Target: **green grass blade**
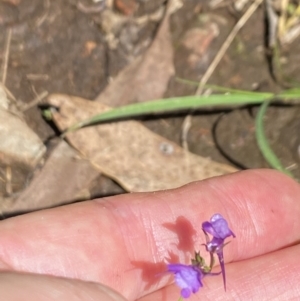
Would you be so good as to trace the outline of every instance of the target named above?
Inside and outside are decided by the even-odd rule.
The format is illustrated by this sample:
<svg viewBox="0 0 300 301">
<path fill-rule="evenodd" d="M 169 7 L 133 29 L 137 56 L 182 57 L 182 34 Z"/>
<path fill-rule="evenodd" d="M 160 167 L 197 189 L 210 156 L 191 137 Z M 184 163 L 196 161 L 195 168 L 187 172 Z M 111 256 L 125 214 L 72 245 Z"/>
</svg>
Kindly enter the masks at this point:
<svg viewBox="0 0 300 301">
<path fill-rule="evenodd" d="M 272 97 L 273 93 L 257 93 L 253 95 L 243 94 L 218 94 L 207 96 L 192 96 L 178 97 L 147 102 L 132 104 L 117 108 L 108 111 L 94 116 L 69 128 L 67 132 L 73 131 L 82 127 L 96 123 L 124 118 L 153 114 L 174 112 L 178 111 L 196 109 L 219 106 L 224 107 L 229 107 L 250 104 L 258 104 Z"/>
<path fill-rule="evenodd" d="M 280 93 L 275 96 L 282 99 L 298 99 L 296 98 L 300 99 L 300 88 L 293 88 L 291 89 L 290 89 L 283 91 Z"/>
<path fill-rule="evenodd" d="M 269 100 L 265 101 L 264 101 L 260 108 L 256 118 L 256 138 L 258 146 L 263 156 L 272 168 L 276 169 L 290 176 L 291 177 L 293 177 L 293 175 L 283 167 L 280 161 L 271 148 L 265 136 L 264 129 L 263 121 L 263 117 L 264 117 L 268 106 L 270 102 Z"/>
</svg>

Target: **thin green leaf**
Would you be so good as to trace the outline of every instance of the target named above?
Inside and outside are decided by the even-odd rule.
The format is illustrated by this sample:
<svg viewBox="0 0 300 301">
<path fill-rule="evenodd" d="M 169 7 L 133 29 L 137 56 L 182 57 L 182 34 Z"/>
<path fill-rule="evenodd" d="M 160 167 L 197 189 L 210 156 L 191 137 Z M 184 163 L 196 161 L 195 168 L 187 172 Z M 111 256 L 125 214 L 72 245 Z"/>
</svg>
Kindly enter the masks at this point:
<svg viewBox="0 0 300 301">
<path fill-rule="evenodd" d="M 300 88 L 293 88 L 291 89 L 290 89 L 283 91 L 275 96 L 279 97 L 277 98 L 286 99 L 295 99 L 299 98 L 300 100 Z"/>
<path fill-rule="evenodd" d="M 106 112 L 96 115 L 89 119 L 83 121 L 69 128 L 67 132 L 73 131 L 82 127 L 96 123 L 123 118 L 145 115 L 163 113 L 167 113 L 177 111 L 196 109 L 219 106 L 228 107 L 250 104 L 258 104 L 267 99 L 271 98 L 274 94 L 270 93 L 242 94 L 225 94 L 224 95 L 218 94 L 207 96 L 189 96 L 172 98 L 128 105 L 110 110 Z"/>
<path fill-rule="evenodd" d="M 264 117 L 268 106 L 270 102 L 269 100 L 263 102 L 260 108 L 256 118 L 256 138 L 258 146 L 263 156 L 272 168 L 276 169 L 290 176 L 291 177 L 293 177 L 293 175 L 283 167 L 280 161 L 271 148 L 265 136 L 264 129 L 263 121 L 263 117 Z"/>
</svg>

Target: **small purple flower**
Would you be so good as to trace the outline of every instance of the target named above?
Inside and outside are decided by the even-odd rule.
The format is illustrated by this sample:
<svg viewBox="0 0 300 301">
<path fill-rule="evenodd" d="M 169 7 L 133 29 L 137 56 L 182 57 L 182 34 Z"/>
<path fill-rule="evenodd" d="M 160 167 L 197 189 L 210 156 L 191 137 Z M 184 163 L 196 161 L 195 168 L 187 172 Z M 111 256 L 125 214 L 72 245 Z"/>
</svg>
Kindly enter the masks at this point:
<svg viewBox="0 0 300 301">
<path fill-rule="evenodd" d="M 227 222 L 221 214 L 214 214 L 211 218 L 209 222 L 207 221 L 202 223 L 202 228 L 205 233 L 207 237 L 207 241 L 206 248 L 211 254 L 216 253 L 218 257 L 220 264 L 222 272 L 225 291 L 226 289 L 226 284 L 225 267 L 223 253 L 224 242 L 226 238 L 231 237 L 229 236 L 235 237 L 235 235 L 229 227 Z M 207 233 L 214 237 L 209 241 Z"/>
<path fill-rule="evenodd" d="M 190 293 L 195 293 L 203 286 L 202 281 L 203 276 L 204 276 L 201 270 L 197 267 L 192 265 L 176 264 L 168 264 L 168 272 L 171 272 L 175 274 L 175 281 L 177 285 L 181 288 L 181 295 L 183 298 L 187 298 L 192 294 Z"/>
</svg>

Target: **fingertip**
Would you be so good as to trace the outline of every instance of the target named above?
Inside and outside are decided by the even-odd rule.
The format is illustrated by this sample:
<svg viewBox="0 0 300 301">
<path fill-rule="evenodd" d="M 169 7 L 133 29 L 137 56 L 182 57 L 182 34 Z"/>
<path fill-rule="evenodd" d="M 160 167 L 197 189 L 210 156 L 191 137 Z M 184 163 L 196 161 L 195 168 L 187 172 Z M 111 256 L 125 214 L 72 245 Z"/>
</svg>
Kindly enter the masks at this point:
<svg viewBox="0 0 300 301">
<path fill-rule="evenodd" d="M 78 280 L 27 273 L 1 272 L 0 275 L 0 286 L 1 300 L 11 301 L 20 300 L 26 301 L 32 300 L 47 301 L 51 300 L 62 301 L 68 300 L 77 301 L 100 300 L 111 301 L 126 301 L 126 299 L 118 293 L 105 285 L 93 282 L 86 282 Z"/>
</svg>

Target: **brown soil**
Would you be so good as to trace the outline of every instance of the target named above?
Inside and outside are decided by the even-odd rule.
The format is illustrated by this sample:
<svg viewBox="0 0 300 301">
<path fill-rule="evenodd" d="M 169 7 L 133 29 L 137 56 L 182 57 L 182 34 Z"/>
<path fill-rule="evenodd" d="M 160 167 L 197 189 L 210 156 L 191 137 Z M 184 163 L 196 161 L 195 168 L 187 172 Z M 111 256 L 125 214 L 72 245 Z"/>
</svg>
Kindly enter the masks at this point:
<svg viewBox="0 0 300 301">
<path fill-rule="evenodd" d="M 61 93 L 79 96 L 89 99 L 95 99 L 113 77 L 145 49 L 155 34 L 158 27 L 158 22 L 152 22 L 138 32 L 131 23 L 114 32 L 121 42 L 116 49 L 111 49 L 100 26 L 99 13 L 83 13 L 76 5 L 77 1 L 63 0 L 48 1 L 34 0 L 21 0 L 17 6 L 11 1 L 0 1 L 0 32 L 6 33 L 8 28 L 12 28 L 12 37 L 6 85 L 18 100 L 24 103 L 30 103 L 40 92 Z M 256 147 L 254 121 L 257 108 L 253 107 L 221 112 L 198 112 L 194 114 L 188 140 L 190 151 L 222 163 L 235 164 L 239 167 L 248 168 L 269 167 Z M 206 6 L 200 7 L 198 0 L 185 1 L 184 7 L 173 15 L 171 24 L 175 58 L 176 76 L 196 81 L 200 79 L 214 56 L 227 36 L 239 15 L 234 16 L 229 8 L 210 11 Z M 222 60 L 209 82 L 222 86 L 248 90 L 269 91 L 279 91 L 281 86 L 277 85 L 270 74 L 264 48 L 265 30 L 263 11 L 259 8 L 241 31 Z M 300 140 L 300 107 L 271 106 L 268 111 L 266 119 L 266 134 L 275 152 L 282 161 L 284 166 L 293 166 L 292 172 L 299 180 L 300 176 L 300 156 L 299 152 Z M 196 27 L 204 27 L 208 24 L 214 23 L 219 30 L 219 34 L 204 52 L 201 64 L 192 65 L 187 62 L 190 53 L 179 43 L 189 29 Z M 145 118 L 144 124 L 152 130 L 180 144 L 181 127 L 185 114 L 162 116 L 154 118 Z M 26 121 L 45 143 L 50 151 L 55 142 L 48 143 L 56 133 L 52 124 L 43 119 L 41 107 L 36 106 L 26 111 Z M 300 82 L 300 45 L 299 40 L 287 46 L 282 54 L 285 58 L 284 73 L 295 80 Z M 123 191 L 116 183 L 102 176 L 95 184 L 91 194 L 98 196 L 119 193 Z M 14 186 L 13 193 L 19 192 L 28 184 L 33 172 L 14 167 L 13 172 Z M 173 77 L 165 96 L 186 95 L 195 93 L 195 87 L 179 83 Z M 136 16 L 155 11 L 164 1 L 151 1 L 137 1 L 141 4 Z M 2 34 L 0 38 L 0 61 L 4 60 L 4 49 L 6 34 Z M 0 194 L 6 195 L 5 185 L 1 185 Z M 85 6 L 94 5 L 91 1 L 81 1 Z M 4 165 L 0 174 L 5 174 Z"/>
</svg>

